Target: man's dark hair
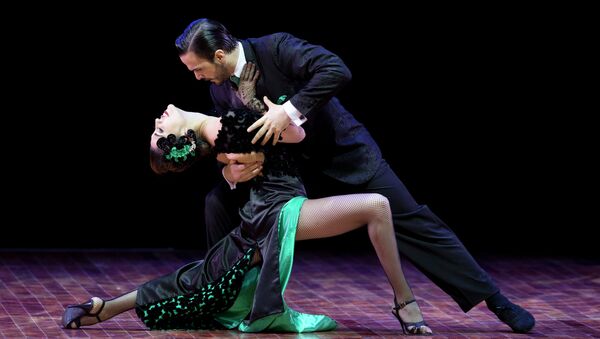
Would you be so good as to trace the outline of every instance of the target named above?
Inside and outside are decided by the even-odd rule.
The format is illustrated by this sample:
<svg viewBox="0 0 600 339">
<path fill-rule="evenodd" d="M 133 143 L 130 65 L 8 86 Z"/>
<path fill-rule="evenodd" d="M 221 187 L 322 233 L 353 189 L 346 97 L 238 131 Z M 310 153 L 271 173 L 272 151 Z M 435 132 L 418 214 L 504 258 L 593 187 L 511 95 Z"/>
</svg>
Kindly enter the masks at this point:
<svg viewBox="0 0 600 339">
<path fill-rule="evenodd" d="M 212 61 L 217 50 L 221 49 L 227 53 L 231 53 L 237 46 L 237 39 L 231 35 L 224 25 L 218 22 L 207 18 L 202 18 L 194 21 L 188 25 L 184 31 L 176 40 L 175 45 L 180 55 L 184 54 L 191 51 L 199 57 Z"/>
</svg>

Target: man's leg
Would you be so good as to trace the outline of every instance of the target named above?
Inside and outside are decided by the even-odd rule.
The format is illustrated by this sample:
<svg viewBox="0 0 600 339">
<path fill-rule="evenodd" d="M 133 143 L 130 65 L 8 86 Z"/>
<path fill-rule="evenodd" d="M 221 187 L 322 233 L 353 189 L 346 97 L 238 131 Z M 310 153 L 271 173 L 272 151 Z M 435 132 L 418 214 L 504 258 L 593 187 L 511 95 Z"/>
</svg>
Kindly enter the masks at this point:
<svg viewBox="0 0 600 339">
<path fill-rule="evenodd" d="M 228 234 L 236 227 L 240 224 L 239 208 L 242 207 L 244 202 L 248 200 L 248 192 L 247 188 L 242 187 L 232 190 L 230 188 L 224 180 L 223 180 L 206 195 L 205 202 L 205 219 L 207 243 L 209 249 Z"/>
<path fill-rule="evenodd" d="M 375 176 L 367 185 L 365 191 L 371 193 L 380 193 L 388 198 L 392 212 L 399 252 L 406 257 L 431 280 L 454 299 L 465 313 L 485 299 L 488 307 L 504 322 L 517 332 L 526 332 L 533 328 L 535 321 L 531 314 L 517 305 L 513 304 L 501 294 L 489 275 L 479 266 L 454 233 L 445 223 L 429 210 L 427 206 L 417 204 L 404 185 L 384 161 Z"/>
</svg>

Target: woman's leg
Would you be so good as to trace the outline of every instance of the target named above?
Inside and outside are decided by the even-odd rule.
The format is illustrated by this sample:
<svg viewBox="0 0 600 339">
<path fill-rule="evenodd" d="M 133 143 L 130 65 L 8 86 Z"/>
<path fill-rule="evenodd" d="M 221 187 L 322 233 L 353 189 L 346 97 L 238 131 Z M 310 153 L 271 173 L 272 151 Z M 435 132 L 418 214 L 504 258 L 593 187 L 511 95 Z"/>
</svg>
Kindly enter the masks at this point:
<svg viewBox="0 0 600 339">
<path fill-rule="evenodd" d="M 369 236 L 388 279 L 393 288 L 395 299 L 400 303 L 413 300 L 414 296 L 405 278 L 398 253 L 388 199 L 379 194 L 351 194 L 317 199 L 310 199 L 304 202 L 300 214 L 296 236 L 296 240 L 303 240 L 329 237 L 339 235 L 353 230 L 363 225 L 367 225 Z M 423 320 L 420 310 L 415 302 L 410 304 L 398 311 L 405 322 L 415 323 Z M 430 329 L 423 326 L 419 331 L 423 333 L 429 333 Z"/>
<path fill-rule="evenodd" d="M 91 309 L 85 309 L 84 304 L 78 305 L 69 305 L 65 311 L 65 314 L 63 318 L 63 326 L 67 328 L 77 328 L 80 326 L 87 326 L 95 324 L 101 321 L 107 320 L 119 314 L 134 308 L 137 295 L 137 290 L 135 290 L 118 297 L 105 301 L 96 297 L 91 298 Z"/>
</svg>

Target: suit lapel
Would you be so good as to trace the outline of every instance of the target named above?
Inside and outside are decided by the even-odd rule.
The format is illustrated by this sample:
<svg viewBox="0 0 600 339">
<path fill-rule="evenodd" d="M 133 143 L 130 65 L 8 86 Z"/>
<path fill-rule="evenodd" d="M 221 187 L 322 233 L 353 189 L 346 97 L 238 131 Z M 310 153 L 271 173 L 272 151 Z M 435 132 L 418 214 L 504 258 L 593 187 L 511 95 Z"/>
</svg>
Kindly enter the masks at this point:
<svg viewBox="0 0 600 339">
<path fill-rule="evenodd" d="M 265 73 L 264 68 L 258 59 L 255 52 L 254 53 L 254 48 L 251 43 L 247 40 L 242 40 L 241 42 L 244 49 L 245 56 L 247 62 L 251 62 L 255 63 L 258 68 L 260 72 L 260 75 L 256 85 L 256 94 L 257 98 L 261 100 L 263 96 L 268 95 L 266 86 L 265 85 L 266 71 Z"/>
<path fill-rule="evenodd" d="M 253 47 L 251 46 L 249 41 L 245 40 L 242 40 L 241 42 L 243 47 L 247 63 L 248 62 L 256 62 L 256 55 L 255 55 Z"/>
</svg>

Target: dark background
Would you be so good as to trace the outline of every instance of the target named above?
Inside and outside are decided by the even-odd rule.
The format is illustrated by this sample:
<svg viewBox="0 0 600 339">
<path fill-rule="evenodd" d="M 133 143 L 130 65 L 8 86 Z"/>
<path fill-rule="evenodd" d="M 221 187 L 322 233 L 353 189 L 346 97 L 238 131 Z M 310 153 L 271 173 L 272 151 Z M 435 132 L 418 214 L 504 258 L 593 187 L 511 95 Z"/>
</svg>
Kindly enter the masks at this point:
<svg viewBox="0 0 600 339">
<path fill-rule="evenodd" d="M 204 249 L 203 197 L 219 176 L 210 160 L 186 174 L 158 177 L 151 172 L 148 163 L 148 143 L 154 120 L 170 102 L 186 110 L 206 111 L 211 107 L 207 83 L 196 81 L 179 60 L 173 42 L 191 20 L 207 16 L 223 22 L 238 39 L 286 31 L 340 54 L 353 73 L 353 80 L 338 97 L 372 133 L 390 164 L 419 202 L 424 203 L 450 225 L 471 250 L 507 254 L 550 254 L 596 256 L 596 185 L 592 166 L 598 153 L 594 142 L 596 130 L 591 118 L 599 110 L 584 103 L 594 92 L 587 82 L 596 80 L 588 70 L 592 44 L 586 40 L 586 22 L 559 8 L 389 8 L 371 5 L 343 10 L 304 4 L 295 8 L 269 8 L 205 8 L 201 6 L 125 8 L 116 7 L 52 8 L 15 13 L 17 24 L 4 28 L 4 207 L 0 248 L 166 247 Z M 369 247 L 365 231 L 357 231 L 340 239 L 316 241 L 309 246 Z"/>
</svg>

